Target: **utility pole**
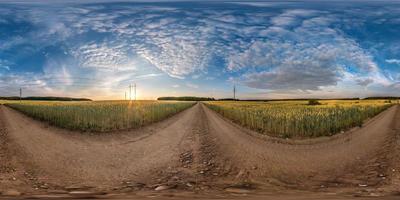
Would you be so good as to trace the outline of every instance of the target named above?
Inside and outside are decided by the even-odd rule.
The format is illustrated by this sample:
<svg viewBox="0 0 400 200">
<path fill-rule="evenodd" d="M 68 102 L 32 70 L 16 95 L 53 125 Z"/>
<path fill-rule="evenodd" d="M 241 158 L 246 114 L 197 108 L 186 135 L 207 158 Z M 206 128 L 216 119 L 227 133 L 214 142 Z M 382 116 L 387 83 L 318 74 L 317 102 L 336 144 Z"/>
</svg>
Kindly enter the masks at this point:
<svg viewBox="0 0 400 200">
<path fill-rule="evenodd" d="M 21 87 L 19 92 L 20 94 L 20 102 L 22 99 L 22 88 Z"/>
<path fill-rule="evenodd" d="M 131 95 L 131 91 L 132 93 L 131 89 L 132 91 L 132 84 L 130 84 L 129 87 L 129 100 L 132 100 Z"/>
<path fill-rule="evenodd" d="M 234 83 L 233 90 L 233 99 L 236 100 L 236 87 Z"/>
<path fill-rule="evenodd" d="M 137 98 L 136 97 L 136 83 L 134 83 L 134 90 L 135 100 L 135 102 Z"/>
<path fill-rule="evenodd" d="M 125 90 L 125 101 L 126 99 L 127 101 L 127 96 L 126 95 L 127 95 Z"/>
</svg>

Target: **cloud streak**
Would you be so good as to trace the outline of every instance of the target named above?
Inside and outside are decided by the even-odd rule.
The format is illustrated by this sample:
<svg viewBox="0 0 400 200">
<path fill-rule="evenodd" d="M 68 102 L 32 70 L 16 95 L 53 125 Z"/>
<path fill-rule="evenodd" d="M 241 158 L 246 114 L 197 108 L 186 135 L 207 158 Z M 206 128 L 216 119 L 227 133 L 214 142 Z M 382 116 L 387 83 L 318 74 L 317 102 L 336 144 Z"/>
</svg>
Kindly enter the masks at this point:
<svg viewBox="0 0 400 200">
<path fill-rule="evenodd" d="M 393 64 L 400 64 L 400 59 L 386 59 L 385 61 L 388 63 Z"/>
</svg>

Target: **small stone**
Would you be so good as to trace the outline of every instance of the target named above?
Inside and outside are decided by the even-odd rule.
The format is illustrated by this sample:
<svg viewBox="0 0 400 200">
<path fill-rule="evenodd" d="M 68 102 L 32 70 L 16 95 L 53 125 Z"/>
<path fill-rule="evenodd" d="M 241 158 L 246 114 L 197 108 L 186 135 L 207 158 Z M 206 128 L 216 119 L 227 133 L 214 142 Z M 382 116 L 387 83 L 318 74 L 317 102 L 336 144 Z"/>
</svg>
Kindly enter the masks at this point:
<svg viewBox="0 0 400 200">
<path fill-rule="evenodd" d="M 369 185 L 363 184 L 358 184 L 359 187 L 367 187 Z"/>
<path fill-rule="evenodd" d="M 39 187 L 42 189 L 48 189 L 49 187 L 45 185 L 40 185 Z"/>
<path fill-rule="evenodd" d="M 92 192 L 88 191 L 72 191 L 70 192 L 69 193 L 69 194 L 74 195 L 82 195 L 85 194 L 83 195 L 92 194 Z"/>
<path fill-rule="evenodd" d="M 375 193 L 370 193 L 369 196 L 373 197 L 377 197 L 382 196 L 382 195 Z"/>
<path fill-rule="evenodd" d="M 157 187 L 156 186 L 155 191 L 160 191 L 167 190 L 171 188 L 171 186 L 163 185 L 161 185 Z"/>
<path fill-rule="evenodd" d="M 12 189 L 2 192 L 2 195 L 7 196 L 14 196 L 14 197 L 22 195 L 22 193 L 14 189 Z"/>
</svg>

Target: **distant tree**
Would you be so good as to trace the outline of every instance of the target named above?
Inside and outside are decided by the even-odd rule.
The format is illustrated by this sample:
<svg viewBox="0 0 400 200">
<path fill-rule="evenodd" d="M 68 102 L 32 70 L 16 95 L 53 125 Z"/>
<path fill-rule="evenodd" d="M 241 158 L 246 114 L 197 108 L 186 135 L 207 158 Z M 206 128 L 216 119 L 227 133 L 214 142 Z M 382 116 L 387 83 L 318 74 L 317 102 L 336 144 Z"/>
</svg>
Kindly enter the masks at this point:
<svg viewBox="0 0 400 200">
<path fill-rule="evenodd" d="M 223 99 L 218 99 L 218 101 L 239 101 L 239 99 L 229 98 L 221 98 Z"/>
<path fill-rule="evenodd" d="M 396 100 L 400 99 L 400 97 L 390 96 L 377 96 L 375 97 L 368 97 L 364 99 L 369 100 L 382 100 L 387 99 L 392 100 Z"/>
<path fill-rule="evenodd" d="M 34 96 L 30 97 L 22 97 L 21 100 L 32 100 L 49 101 L 92 101 L 91 99 L 85 98 L 80 98 L 62 97 L 45 97 L 37 96 Z M 11 97 L 0 97 L 0 100 L 20 100 L 20 97 L 13 96 Z"/>
<path fill-rule="evenodd" d="M 214 98 L 204 97 L 185 96 L 181 96 L 183 97 L 160 97 L 156 100 L 165 100 L 182 101 L 212 101 L 216 100 Z"/>
</svg>

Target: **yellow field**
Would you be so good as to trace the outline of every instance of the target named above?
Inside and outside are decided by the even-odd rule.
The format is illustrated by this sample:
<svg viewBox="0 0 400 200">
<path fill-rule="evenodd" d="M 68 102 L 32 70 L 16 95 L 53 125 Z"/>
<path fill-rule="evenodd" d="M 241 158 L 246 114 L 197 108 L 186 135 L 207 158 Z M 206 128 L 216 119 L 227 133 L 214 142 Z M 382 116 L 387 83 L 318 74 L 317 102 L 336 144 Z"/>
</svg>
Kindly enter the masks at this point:
<svg viewBox="0 0 400 200">
<path fill-rule="evenodd" d="M 308 101 L 281 101 L 259 102 L 228 101 L 224 102 L 219 101 L 209 102 L 206 105 L 224 116 L 241 125 L 261 133 L 276 137 L 287 138 L 309 138 L 323 136 L 330 136 L 356 126 L 361 126 L 365 120 L 374 116 L 392 105 L 396 101 L 380 100 L 324 100 L 320 101 L 321 105 L 312 106 L 308 105 Z"/>
<path fill-rule="evenodd" d="M 162 120 L 193 105 L 194 102 L 157 101 L 92 101 L 85 102 L 73 101 L 69 102 L 51 101 L 15 101 L 11 102 L 7 102 L 6 105 L 22 112 L 34 118 L 48 122 L 53 125 L 69 129 L 85 131 L 102 132 L 115 130 L 130 129 L 139 127 Z"/>
</svg>

